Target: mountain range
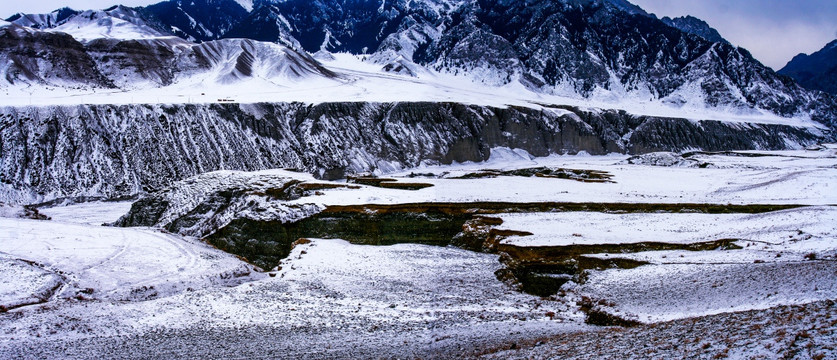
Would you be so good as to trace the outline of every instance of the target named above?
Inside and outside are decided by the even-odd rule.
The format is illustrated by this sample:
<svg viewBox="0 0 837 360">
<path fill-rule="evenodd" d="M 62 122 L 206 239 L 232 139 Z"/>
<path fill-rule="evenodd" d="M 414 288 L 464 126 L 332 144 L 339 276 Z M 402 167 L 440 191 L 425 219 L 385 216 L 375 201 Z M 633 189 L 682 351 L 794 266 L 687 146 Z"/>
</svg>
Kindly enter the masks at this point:
<svg viewBox="0 0 837 360">
<path fill-rule="evenodd" d="M 84 86 L 124 88 L 141 81 L 164 86 L 176 80 L 171 73 L 186 72 L 202 65 L 162 53 L 175 53 L 174 47 L 232 38 L 239 38 L 278 44 L 305 57 L 305 53 L 347 53 L 366 56 L 384 71 L 416 76 L 422 73 L 456 74 L 489 86 L 520 84 L 533 93 L 620 102 L 653 101 L 675 109 L 683 107 L 709 108 L 740 115 L 768 113 L 784 117 L 804 116 L 833 127 L 837 113 L 832 96 L 809 91 L 759 63 L 748 51 L 731 45 L 706 23 L 693 17 L 659 19 L 625 0 L 533 0 L 524 2 L 499 0 L 315 0 L 258 0 L 254 2 L 226 0 L 171 0 L 140 8 L 113 7 L 102 11 L 77 11 L 64 8 L 44 15 L 17 14 L 7 21 L 33 30 L 6 27 L 2 37 L 24 37 L 42 51 L 26 55 L 18 53 L 10 57 L 15 45 L 3 46 L 7 82 L 31 81 L 40 84 L 52 84 L 28 64 L 50 62 L 42 56 L 71 45 L 71 41 L 57 43 L 46 40 L 66 31 L 80 42 L 71 46 L 81 58 L 76 63 L 86 63 Z M 121 65 L 115 76 L 107 65 L 119 59 L 106 53 L 118 53 L 127 46 L 146 60 L 164 55 L 163 69 L 142 72 L 140 79 L 130 79 L 122 72 L 127 67 L 154 67 L 154 64 Z M 79 73 L 53 75 L 76 81 Z M 160 38 L 176 36 L 185 42 Z"/>
</svg>

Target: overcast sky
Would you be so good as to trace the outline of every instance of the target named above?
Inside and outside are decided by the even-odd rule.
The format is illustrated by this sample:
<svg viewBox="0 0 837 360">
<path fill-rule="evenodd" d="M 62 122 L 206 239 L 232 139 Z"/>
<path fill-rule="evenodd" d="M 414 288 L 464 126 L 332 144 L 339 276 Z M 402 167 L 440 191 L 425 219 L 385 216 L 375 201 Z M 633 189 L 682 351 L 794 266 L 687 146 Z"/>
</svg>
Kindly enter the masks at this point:
<svg viewBox="0 0 837 360">
<path fill-rule="evenodd" d="M 819 50 L 832 40 L 837 39 L 837 0 L 637 0 L 628 0 L 661 17 L 691 15 L 705 20 L 733 44 L 746 48 L 759 60 L 777 70 L 784 66 L 792 57 L 801 52 L 809 53 Z M 102 9 L 118 3 L 129 6 L 147 5 L 161 0 L 0 0 L 0 18 L 6 18 L 17 12 L 38 13 L 48 12 L 64 6 L 68 6 L 77 9 Z"/>
</svg>

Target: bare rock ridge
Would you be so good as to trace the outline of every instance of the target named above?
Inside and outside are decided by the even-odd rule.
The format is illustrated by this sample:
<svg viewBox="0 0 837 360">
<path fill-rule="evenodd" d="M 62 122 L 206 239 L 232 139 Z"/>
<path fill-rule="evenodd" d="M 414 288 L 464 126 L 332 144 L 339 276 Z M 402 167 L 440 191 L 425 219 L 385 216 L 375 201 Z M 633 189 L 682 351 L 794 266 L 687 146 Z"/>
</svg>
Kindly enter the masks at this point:
<svg viewBox="0 0 837 360">
<path fill-rule="evenodd" d="M 0 108 L 0 197 L 10 203 L 28 203 L 65 197 L 94 196 L 109 198 L 153 192 L 184 178 L 219 169 L 246 170 L 294 168 L 315 174 L 318 178 L 333 179 L 356 173 L 394 170 L 421 164 L 486 160 L 492 147 L 520 148 L 538 157 L 556 153 L 642 153 L 656 151 L 752 149 L 781 149 L 805 146 L 826 140 L 830 135 L 815 128 L 765 124 L 745 124 L 638 116 L 611 110 L 583 110 L 570 107 L 537 109 L 517 107 L 501 108 L 453 103 L 379 103 L 353 102 L 310 105 L 299 103 L 140 105 L 95 105 Z"/>
</svg>

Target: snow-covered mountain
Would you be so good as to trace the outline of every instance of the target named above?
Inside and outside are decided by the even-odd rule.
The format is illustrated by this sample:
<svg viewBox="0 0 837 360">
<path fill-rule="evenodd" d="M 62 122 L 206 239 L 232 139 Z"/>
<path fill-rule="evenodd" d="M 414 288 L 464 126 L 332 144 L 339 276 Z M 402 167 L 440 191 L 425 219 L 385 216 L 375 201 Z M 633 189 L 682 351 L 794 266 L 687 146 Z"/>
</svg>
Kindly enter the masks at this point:
<svg viewBox="0 0 837 360">
<path fill-rule="evenodd" d="M 35 15 L 17 14 L 7 20 L 17 25 L 50 31 L 68 33 L 78 40 L 85 41 L 103 38 L 130 39 L 142 39 L 159 37 L 172 35 L 158 24 L 144 17 L 135 9 L 122 6 L 116 6 L 103 10 L 90 10 L 79 12 L 66 8 L 60 9 L 48 14 Z"/>
<path fill-rule="evenodd" d="M 833 101 L 822 109 L 818 95 L 809 93 L 797 85 L 782 78 L 753 58 L 746 50 L 722 43 L 715 43 L 668 26 L 653 17 L 627 13 L 608 3 L 583 6 L 550 1 L 508 2 L 487 0 L 472 3 L 457 10 L 439 40 L 423 45 L 424 50 L 412 59 L 440 71 L 473 72 L 484 78 L 486 73 L 493 73 L 495 82 L 520 81 L 542 92 L 551 93 L 572 92 L 588 98 L 608 98 L 632 101 L 654 99 L 674 106 L 723 108 L 731 112 L 746 112 L 763 109 L 785 116 L 810 112 L 811 107 L 830 114 L 820 120 L 833 122 L 834 110 Z"/>
<path fill-rule="evenodd" d="M 46 32 L 12 24 L 0 28 L 0 45 L 5 50 L 0 53 L 0 70 L 6 82 L 5 88 L 36 87 L 75 89 L 114 89 L 131 90 L 172 85 L 177 82 L 201 81 L 204 86 L 233 83 L 257 77 L 277 84 L 312 77 L 333 78 L 336 74 L 324 68 L 309 55 L 295 51 L 281 45 L 244 39 L 225 39 L 198 44 L 151 31 L 139 32 L 140 26 L 128 21 L 119 24 L 127 24 L 117 31 L 116 26 L 95 26 L 104 20 L 110 25 L 115 18 L 112 12 L 82 12 L 83 19 L 93 19 L 71 35 L 57 30 L 82 23 L 81 17 L 72 17 L 64 24 Z M 138 35 L 136 39 L 119 39 L 129 34 Z M 91 34 L 99 34 L 102 36 L 90 38 Z M 96 30 L 107 31 L 104 35 Z"/>
<path fill-rule="evenodd" d="M 800 54 L 793 58 L 785 67 L 778 71 L 778 73 L 792 77 L 803 86 L 809 89 L 824 91 L 833 94 L 837 94 L 837 39 L 828 44 L 822 49 L 812 54 Z"/>
<path fill-rule="evenodd" d="M 745 50 L 731 45 L 703 21 L 692 17 L 661 20 L 625 0 L 534 0 L 523 2 L 496 0 L 280 0 L 262 0 L 239 2 L 232 0 L 172 0 L 133 10 L 122 7 L 79 13 L 66 9 L 45 15 L 17 15 L 9 20 L 18 25 L 66 32 L 83 42 L 96 38 L 155 38 L 176 35 L 192 43 L 226 38 L 243 38 L 279 44 L 299 52 L 318 53 L 327 60 L 331 53 L 365 54 L 384 72 L 407 76 L 450 74 L 490 87 L 520 85 L 532 93 L 552 95 L 618 104 L 651 103 L 670 108 L 672 112 L 705 109 L 737 115 L 772 114 L 785 117 L 810 118 L 833 127 L 837 111 L 834 98 L 808 91 L 762 65 Z M 153 81 L 165 85 L 169 81 Z"/>
<path fill-rule="evenodd" d="M 251 3 L 249 9 L 244 7 L 238 2 L 231 0 L 175 0 L 161 2 L 144 8 L 145 14 L 155 17 L 162 23 L 166 25 L 171 32 L 185 39 L 192 41 L 205 41 L 214 40 L 224 37 L 233 27 L 244 19 L 252 8 Z"/>
<path fill-rule="evenodd" d="M 97 70 L 97 64 L 87 52 L 84 46 L 69 34 L 58 32 L 41 31 L 11 23 L 0 28 L 0 44 L 3 50 L 0 54 L 0 73 L 4 82 L 3 87 L 18 87 L 45 86 L 52 84 L 59 87 L 89 88 L 94 87 L 112 87 L 110 81 Z"/>
<path fill-rule="evenodd" d="M 18 13 L 6 19 L 7 22 L 12 22 L 19 25 L 39 29 L 44 29 L 53 28 L 62 24 L 69 18 L 79 14 L 79 11 L 64 7 L 47 14 L 30 14 Z"/>
</svg>

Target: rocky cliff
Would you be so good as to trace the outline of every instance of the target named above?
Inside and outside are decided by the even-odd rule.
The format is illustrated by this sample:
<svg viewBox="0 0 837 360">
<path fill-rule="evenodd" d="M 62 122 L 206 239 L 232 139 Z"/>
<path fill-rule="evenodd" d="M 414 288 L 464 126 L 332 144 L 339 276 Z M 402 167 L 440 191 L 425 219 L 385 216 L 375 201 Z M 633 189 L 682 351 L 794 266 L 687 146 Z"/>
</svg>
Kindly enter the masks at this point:
<svg viewBox="0 0 837 360">
<path fill-rule="evenodd" d="M 248 170 L 295 167 L 325 179 L 341 178 L 347 174 L 375 171 L 384 172 L 427 163 L 450 163 L 454 161 L 480 161 L 488 158 L 492 147 L 521 148 L 537 156 L 558 153 L 640 153 L 652 151 L 693 149 L 714 150 L 747 149 L 786 149 L 831 139 L 832 135 L 816 128 L 781 125 L 732 123 L 637 116 L 623 112 L 572 108 L 501 108 L 451 103 L 374 103 L 356 102 L 309 105 L 300 103 L 140 105 L 95 105 L 0 108 L 0 201 L 23 203 L 78 196 L 119 197 L 158 190 L 180 179 L 219 169 Z"/>
</svg>

